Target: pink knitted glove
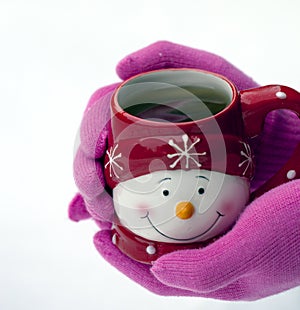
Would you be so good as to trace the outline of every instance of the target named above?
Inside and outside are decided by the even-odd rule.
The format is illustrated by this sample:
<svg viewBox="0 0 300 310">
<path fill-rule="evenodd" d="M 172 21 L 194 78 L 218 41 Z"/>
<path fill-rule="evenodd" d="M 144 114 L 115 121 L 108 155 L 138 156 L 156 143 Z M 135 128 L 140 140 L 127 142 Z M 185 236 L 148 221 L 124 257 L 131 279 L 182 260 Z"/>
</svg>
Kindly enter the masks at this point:
<svg viewBox="0 0 300 310">
<path fill-rule="evenodd" d="M 105 191 L 105 184 L 102 172 L 101 158 L 104 154 L 106 137 L 109 130 L 109 98 L 116 85 L 112 85 L 97 91 L 91 99 L 83 119 L 80 134 L 81 142 L 74 161 L 75 179 L 81 194 L 76 196 L 70 204 L 69 215 L 74 220 L 86 219 L 91 215 L 100 225 L 102 230 L 95 235 L 94 241 L 97 248 L 103 257 L 123 273 L 149 290 L 161 295 L 198 296 L 228 300 L 254 300 L 275 294 L 300 285 L 300 181 L 296 180 L 280 186 L 268 192 L 248 205 L 246 209 L 232 230 L 204 249 L 179 251 L 163 256 L 151 266 L 135 262 L 120 252 L 111 242 L 110 225 L 113 209 L 111 196 Z M 124 79 L 141 72 L 162 68 L 179 67 L 186 67 L 198 68 L 222 74 L 232 80 L 240 90 L 258 86 L 251 79 L 221 57 L 205 52 L 167 42 L 158 42 L 127 57 L 118 64 L 117 71 L 120 77 Z M 259 141 L 255 141 L 254 145 L 257 162 L 256 176 L 251 189 L 256 189 L 285 163 L 300 140 L 300 129 L 298 118 L 290 112 L 277 111 L 270 114 L 266 120 L 264 132 Z M 300 171 L 296 171 L 299 176 Z"/>
<path fill-rule="evenodd" d="M 105 154 L 106 146 L 106 140 L 110 127 L 110 97 L 112 93 L 119 84 L 118 83 L 101 88 L 96 91 L 92 96 L 85 110 L 79 133 L 80 143 L 76 151 L 74 161 L 74 175 L 75 181 L 80 193 L 74 197 L 69 206 L 69 216 L 72 220 L 77 221 L 92 217 L 102 228 L 110 228 L 113 215 L 113 205 L 112 198 L 105 189 L 106 186 L 103 173 L 103 166 L 100 158 Z"/>
</svg>

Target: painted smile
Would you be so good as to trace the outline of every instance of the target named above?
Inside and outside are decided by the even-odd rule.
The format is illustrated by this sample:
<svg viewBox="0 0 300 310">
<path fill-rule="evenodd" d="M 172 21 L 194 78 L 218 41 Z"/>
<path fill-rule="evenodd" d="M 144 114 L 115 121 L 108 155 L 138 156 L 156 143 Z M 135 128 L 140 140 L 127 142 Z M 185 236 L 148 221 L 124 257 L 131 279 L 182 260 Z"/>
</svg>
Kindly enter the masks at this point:
<svg viewBox="0 0 300 310">
<path fill-rule="evenodd" d="M 209 232 L 218 222 L 221 217 L 226 216 L 218 211 L 217 212 L 216 210 L 217 216 L 215 220 L 212 224 L 206 231 L 202 232 L 202 233 L 190 238 L 175 238 L 167 235 L 160 231 L 152 222 L 149 216 L 149 210 L 146 215 L 140 218 L 142 218 L 142 219 L 146 218 L 152 227 L 161 235 L 169 239 L 177 241 L 190 241 L 202 236 Z"/>
</svg>

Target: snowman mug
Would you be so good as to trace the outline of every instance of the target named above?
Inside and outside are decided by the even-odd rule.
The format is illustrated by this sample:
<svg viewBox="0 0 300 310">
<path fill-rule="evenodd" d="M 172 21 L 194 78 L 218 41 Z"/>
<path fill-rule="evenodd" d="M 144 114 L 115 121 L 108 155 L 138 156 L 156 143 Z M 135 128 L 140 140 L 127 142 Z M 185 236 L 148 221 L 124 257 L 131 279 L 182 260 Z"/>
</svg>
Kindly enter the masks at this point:
<svg viewBox="0 0 300 310">
<path fill-rule="evenodd" d="M 290 109 L 300 116 L 300 93 L 286 86 L 276 85 L 265 86 L 238 92 L 234 84 L 225 77 L 218 74 L 201 70 L 181 68 L 156 70 L 140 74 L 125 81 L 116 89 L 111 100 L 111 133 L 108 139 L 108 147 L 104 161 L 104 172 L 107 183 L 112 192 L 116 218 L 112 230 L 112 241 L 121 251 L 133 259 L 145 263 L 151 263 L 162 255 L 177 250 L 203 247 L 232 227 L 250 199 L 250 181 L 255 171 L 254 159 L 249 141 L 261 133 L 266 116 L 269 112 L 279 109 Z M 254 193 L 253 198 L 278 185 L 298 177 L 300 150 L 299 145 L 290 159 L 278 173 Z"/>
</svg>

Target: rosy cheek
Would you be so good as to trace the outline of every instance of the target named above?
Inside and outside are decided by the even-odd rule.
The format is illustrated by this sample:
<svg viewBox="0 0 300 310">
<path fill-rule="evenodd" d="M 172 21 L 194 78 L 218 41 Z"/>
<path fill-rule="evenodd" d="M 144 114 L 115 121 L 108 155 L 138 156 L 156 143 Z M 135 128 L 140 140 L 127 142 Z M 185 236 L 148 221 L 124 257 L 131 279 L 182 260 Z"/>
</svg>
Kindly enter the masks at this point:
<svg viewBox="0 0 300 310">
<path fill-rule="evenodd" d="M 135 210 L 137 210 L 137 211 L 140 216 L 144 216 L 147 215 L 147 214 L 149 211 L 151 207 L 148 205 L 144 203 L 140 203 L 142 204 L 138 204 L 134 206 Z"/>
<path fill-rule="evenodd" d="M 230 214 L 234 211 L 234 207 L 233 207 L 232 203 L 228 202 L 224 202 L 221 206 L 220 211 L 221 213 L 226 215 L 227 214 L 229 215 Z"/>
</svg>

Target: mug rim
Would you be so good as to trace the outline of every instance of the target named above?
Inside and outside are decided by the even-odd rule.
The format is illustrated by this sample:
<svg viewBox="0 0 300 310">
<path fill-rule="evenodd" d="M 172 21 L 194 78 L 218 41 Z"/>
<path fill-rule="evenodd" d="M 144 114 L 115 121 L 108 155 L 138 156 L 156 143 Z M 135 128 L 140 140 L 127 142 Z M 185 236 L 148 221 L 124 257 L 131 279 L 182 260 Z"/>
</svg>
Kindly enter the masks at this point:
<svg viewBox="0 0 300 310">
<path fill-rule="evenodd" d="M 162 125 L 167 127 L 176 125 L 181 126 L 187 126 L 192 124 L 206 121 L 212 119 L 216 119 L 230 109 L 233 104 L 237 101 L 238 92 L 236 86 L 226 77 L 218 73 L 213 72 L 196 68 L 186 68 L 167 68 L 152 70 L 140 73 L 137 74 L 123 81 L 115 90 L 111 99 L 111 106 L 113 115 L 121 114 L 123 119 L 127 119 L 133 122 L 142 122 L 148 125 L 153 126 Z M 118 101 L 118 96 L 121 88 L 131 81 L 138 78 L 149 74 L 162 72 L 166 72 L 169 71 L 190 71 L 197 72 L 213 76 L 217 78 L 226 82 L 230 87 L 232 94 L 232 98 L 229 104 L 223 109 L 215 114 L 204 118 L 183 122 L 160 122 L 152 120 L 141 118 L 125 111 L 120 105 Z"/>
</svg>

